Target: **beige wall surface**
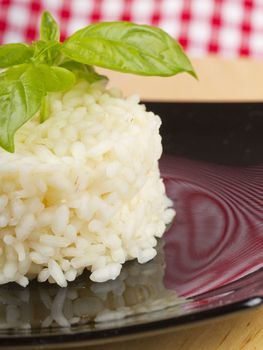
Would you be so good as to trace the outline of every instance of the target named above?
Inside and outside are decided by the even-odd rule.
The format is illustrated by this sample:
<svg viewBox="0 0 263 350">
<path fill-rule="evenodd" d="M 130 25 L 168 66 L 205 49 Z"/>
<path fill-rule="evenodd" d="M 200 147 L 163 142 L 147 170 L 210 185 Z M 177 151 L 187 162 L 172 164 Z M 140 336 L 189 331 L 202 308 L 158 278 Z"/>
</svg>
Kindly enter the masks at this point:
<svg viewBox="0 0 263 350">
<path fill-rule="evenodd" d="M 180 74 L 176 76 L 167 78 L 153 77 L 144 77 L 103 70 L 100 70 L 110 78 L 110 84 L 116 86 L 120 86 L 127 95 L 134 93 L 139 93 L 142 99 L 151 100 L 169 100 L 192 101 L 230 101 L 234 100 L 243 101 L 263 101 L 263 60 L 261 61 L 243 59 L 235 60 L 227 60 L 214 57 L 210 57 L 206 59 L 192 60 L 199 79 L 198 81 L 186 74 Z"/>
</svg>

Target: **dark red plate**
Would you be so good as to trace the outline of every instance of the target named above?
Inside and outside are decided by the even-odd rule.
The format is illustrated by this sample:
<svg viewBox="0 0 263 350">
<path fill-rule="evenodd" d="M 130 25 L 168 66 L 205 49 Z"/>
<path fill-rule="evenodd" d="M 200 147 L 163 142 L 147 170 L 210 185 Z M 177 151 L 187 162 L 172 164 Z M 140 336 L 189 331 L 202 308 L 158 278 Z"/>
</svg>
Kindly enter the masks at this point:
<svg viewBox="0 0 263 350">
<path fill-rule="evenodd" d="M 87 273 L 64 289 L 52 285 L 32 283 L 25 289 L 13 284 L 0 286 L 0 341 L 2 346 L 24 347 L 40 345 L 44 347 L 58 344 L 72 348 L 79 343 L 89 344 L 109 341 L 115 338 L 174 328 L 225 315 L 263 304 L 263 113 L 263 103 L 148 103 L 147 107 L 160 115 L 163 121 L 161 132 L 163 136 L 164 154 L 160 164 L 168 195 L 173 199 L 177 213 L 176 218 L 158 245 L 159 253 L 153 261 L 143 265 L 132 262 L 126 264 L 118 280 L 102 284 L 90 283 Z"/>
</svg>

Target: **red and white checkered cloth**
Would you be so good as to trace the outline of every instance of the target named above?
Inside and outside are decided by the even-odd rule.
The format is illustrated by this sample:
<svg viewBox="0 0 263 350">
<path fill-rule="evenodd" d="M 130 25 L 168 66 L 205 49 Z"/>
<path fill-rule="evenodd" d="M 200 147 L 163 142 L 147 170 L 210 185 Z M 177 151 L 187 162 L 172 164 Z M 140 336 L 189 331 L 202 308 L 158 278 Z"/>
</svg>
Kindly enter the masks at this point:
<svg viewBox="0 0 263 350">
<path fill-rule="evenodd" d="M 150 24 L 161 27 L 179 41 L 191 57 L 202 56 L 212 53 L 230 57 L 249 56 L 263 58 L 263 0 L 41 0 L 0 0 L 0 43 L 30 41 L 37 38 L 41 12 L 45 9 L 51 11 L 60 24 L 62 33 L 62 40 L 76 30 L 96 21 L 106 21 L 121 20 L 130 21 L 141 24 Z"/>
</svg>

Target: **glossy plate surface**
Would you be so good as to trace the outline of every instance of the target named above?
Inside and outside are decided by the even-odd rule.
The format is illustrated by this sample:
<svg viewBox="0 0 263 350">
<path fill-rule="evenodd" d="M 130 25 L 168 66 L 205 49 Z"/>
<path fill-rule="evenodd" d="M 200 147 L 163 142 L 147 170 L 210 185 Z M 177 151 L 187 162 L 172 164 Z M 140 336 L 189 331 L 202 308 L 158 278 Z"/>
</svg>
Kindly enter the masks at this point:
<svg viewBox="0 0 263 350">
<path fill-rule="evenodd" d="M 164 152 L 160 165 L 168 194 L 173 201 L 177 212 L 175 220 L 168 229 L 163 239 L 159 241 L 157 258 L 143 266 L 133 262 L 126 263 L 118 280 L 101 284 L 91 283 L 86 273 L 66 288 L 33 282 L 25 289 L 13 284 L 0 286 L 0 341 L 2 346 L 52 345 L 65 343 L 72 348 L 77 342 L 92 343 L 130 335 L 176 327 L 227 314 L 262 304 L 263 290 L 263 104 L 175 103 L 148 103 L 147 107 L 160 115 L 163 121 L 162 129 Z"/>
</svg>

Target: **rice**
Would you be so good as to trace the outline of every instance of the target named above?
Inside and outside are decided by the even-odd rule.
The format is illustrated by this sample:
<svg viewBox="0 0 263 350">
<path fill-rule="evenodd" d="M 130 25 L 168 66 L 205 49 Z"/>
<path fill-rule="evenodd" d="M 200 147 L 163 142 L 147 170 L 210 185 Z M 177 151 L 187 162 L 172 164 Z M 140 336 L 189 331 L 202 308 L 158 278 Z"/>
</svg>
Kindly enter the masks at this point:
<svg viewBox="0 0 263 350">
<path fill-rule="evenodd" d="M 37 277 L 40 282 L 48 281 L 63 287 L 82 273 L 85 268 L 91 271 L 90 280 L 99 282 L 117 278 L 125 261 L 135 259 L 142 263 L 149 261 L 156 255 L 156 238 L 162 236 L 166 226 L 173 218 L 174 212 L 171 201 L 167 198 L 158 167 L 158 160 L 162 154 L 161 138 L 159 132 L 160 118 L 151 112 L 147 112 L 144 105 L 139 104 L 139 98 L 135 95 L 125 99 L 116 88 L 108 89 L 101 83 L 90 84 L 80 80 L 71 90 L 65 93 L 51 94 L 50 99 L 50 117 L 45 123 L 39 124 L 38 116 L 24 125 L 15 135 L 16 151 L 13 155 L 0 149 L 0 285 L 13 281 L 25 287 L 30 279 Z"/>
<path fill-rule="evenodd" d="M 175 291 L 167 289 L 164 282 L 165 267 L 163 247 L 163 242 L 158 241 L 158 256 L 147 264 L 141 265 L 135 262 L 125 265 L 117 280 L 104 283 L 95 283 L 87 280 L 86 274 L 84 274 L 66 288 L 61 288 L 56 285 L 44 285 L 36 288 L 33 283 L 25 289 L 17 286 L 4 285 L 0 287 L 0 334 L 6 334 L 6 329 L 15 328 L 17 336 L 26 336 L 30 333 L 54 334 L 58 327 L 67 327 L 60 331 L 65 332 L 71 331 L 68 327 L 84 326 L 85 330 L 104 329 L 111 327 L 120 327 L 145 320 L 151 312 L 150 318 L 170 317 L 182 312 L 185 307 L 186 300 L 178 296 Z M 159 311 L 154 316 L 153 311 Z"/>
</svg>

